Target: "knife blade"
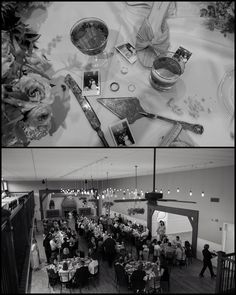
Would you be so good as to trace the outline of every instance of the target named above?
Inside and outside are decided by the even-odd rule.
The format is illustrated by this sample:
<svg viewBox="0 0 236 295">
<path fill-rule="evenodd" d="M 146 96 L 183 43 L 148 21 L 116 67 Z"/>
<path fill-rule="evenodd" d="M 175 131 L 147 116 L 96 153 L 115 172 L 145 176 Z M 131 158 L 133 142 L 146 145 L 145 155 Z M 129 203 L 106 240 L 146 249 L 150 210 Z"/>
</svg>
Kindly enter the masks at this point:
<svg viewBox="0 0 236 295">
<path fill-rule="evenodd" d="M 82 95 L 82 91 L 78 84 L 77 83 L 72 77 L 69 73 L 65 78 L 65 82 L 66 84 L 71 90 L 75 96 L 81 107 L 85 115 L 93 129 L 97 132 L 98 135 L 105 147 L 109 147 L 109 146 L 101 129 L 101 124 L 97 116 L 89 102 L 86 97 Z"/>
</svg>

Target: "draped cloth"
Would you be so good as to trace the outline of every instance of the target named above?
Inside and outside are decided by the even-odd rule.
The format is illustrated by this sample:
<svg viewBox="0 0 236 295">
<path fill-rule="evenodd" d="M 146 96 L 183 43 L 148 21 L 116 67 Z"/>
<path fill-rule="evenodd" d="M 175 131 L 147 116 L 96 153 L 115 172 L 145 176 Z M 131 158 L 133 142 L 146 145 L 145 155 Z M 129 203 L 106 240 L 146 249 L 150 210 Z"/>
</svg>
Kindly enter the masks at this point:
<svg viewBox="0 0 236 295">
<path fill-rule="evenodd" d="M 137 34 L 136 39 L 136 49 L 138 58 L 141 64 L 146 67 L 152 67 L 153 62 L 157 56 L 158 56 L 162 53 L 165 53 L 168 49 L 170 44 L 169 39 L 169 29 L 168 25 L 166 21 L 167 17 L 173 13 L 173 9 L 175 6 L 175 2 L 164 2 L 158 1 L 153 3 L 150 13 L 144 20 Z"/>
</svg>

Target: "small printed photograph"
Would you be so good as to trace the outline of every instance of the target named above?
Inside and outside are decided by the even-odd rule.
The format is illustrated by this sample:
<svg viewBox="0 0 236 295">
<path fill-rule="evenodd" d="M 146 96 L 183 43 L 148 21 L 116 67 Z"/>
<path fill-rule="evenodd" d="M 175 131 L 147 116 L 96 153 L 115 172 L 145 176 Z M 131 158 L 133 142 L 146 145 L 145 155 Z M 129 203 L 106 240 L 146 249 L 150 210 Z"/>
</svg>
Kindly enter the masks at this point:
<svg viewBox="0 0 236 295">
<path fill-rule="evenodd" d="M 185 64 L 189 59 L 191 57 L 192 53 L 186 49 L 180 46 L 173 56 L 175 58 L 178 60 L 180 59 L 180 56 L 183 60 Z"/>
<path fill-rule="evenodd" d="M 137 56 L 135 47 L 131 44 L 129 43 L 126 43 L 122 44 L 118 46 L 116 46 L 116 48 L 121 55 L 122 53 L 122 56 L 126 58 L 126 60 L 132 64 L 137 60 Z"/>
<path fill-rule="evenodd" d="M 96 71 L 85 71 L 83 74 L 83 83 L 82 94 L 85 96 L 89 96 L 100 95 L 101 91 L 101 86 L 100 71 L 98 70 L 94 70 Z"/>
<path fill-rule="evenodd" d="M 114 141 L 117 147 L 126 147 L 131 146 L 135 144 L 135 141 L 133 136 L 127 119 L 123 119 L 117 123 L 110 126 L 109 127 Z"/>
</svg>

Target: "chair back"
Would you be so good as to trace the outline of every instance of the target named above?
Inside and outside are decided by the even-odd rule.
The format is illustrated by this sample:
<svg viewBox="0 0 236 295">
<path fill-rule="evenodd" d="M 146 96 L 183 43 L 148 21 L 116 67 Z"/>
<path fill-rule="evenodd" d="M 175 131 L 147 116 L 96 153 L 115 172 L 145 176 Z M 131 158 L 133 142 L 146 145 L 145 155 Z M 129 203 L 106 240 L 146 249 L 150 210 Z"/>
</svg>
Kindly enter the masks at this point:
<svg viewBox="0 0 236 295">
<path fill-rule="evenodd" d="M 119 285 L 124 286 L 128 284 L 128 279 L 127 274 L 123 266 L 119 264 L 115 264 L 114 269 L 115 267 L 115 271 L 117 282 Z"/>
<path fill-rule="evenodd" d="M 68 270 L 67 272 L 65 272 L 59 273 L 60 280 L 62 283 L 69 282 L 70 281 L 69 272 Z"/>
<path fill-rule="evenodd" d="M 99 272 L 99 268 L 97 264 L 94 268 L 94 274 L 97 274 Z"/>
</svg>

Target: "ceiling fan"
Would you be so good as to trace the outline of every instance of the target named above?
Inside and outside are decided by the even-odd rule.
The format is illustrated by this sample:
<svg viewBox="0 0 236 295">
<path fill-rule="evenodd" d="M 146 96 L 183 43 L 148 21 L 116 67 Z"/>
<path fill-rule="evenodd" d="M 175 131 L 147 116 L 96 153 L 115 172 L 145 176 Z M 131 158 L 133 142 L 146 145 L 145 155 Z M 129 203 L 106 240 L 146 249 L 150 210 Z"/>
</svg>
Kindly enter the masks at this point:
<svg viewBox="0 0 236 295">
<path fill-rule="evenodd" d="M 163 199 L 163 194 L 155 191 L 155 186 L 156 168 L 156 148 L 154 148 L 154 152 L 153 169 L 153 190 L 154 191 L 145 193 L 145 198 L 133 199 L 118 199 L 114 200 L 115 203 L 126 202 L 136 202 L 145 201 L 153 204 L 157 204 L 157 200 L 159 202 L 172 202 L 191 203 L 197 203 L 193 201 L 183 201 L 175 199 Z"/>
</svg>

